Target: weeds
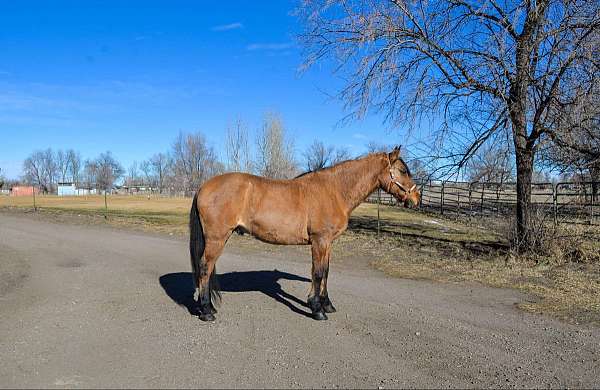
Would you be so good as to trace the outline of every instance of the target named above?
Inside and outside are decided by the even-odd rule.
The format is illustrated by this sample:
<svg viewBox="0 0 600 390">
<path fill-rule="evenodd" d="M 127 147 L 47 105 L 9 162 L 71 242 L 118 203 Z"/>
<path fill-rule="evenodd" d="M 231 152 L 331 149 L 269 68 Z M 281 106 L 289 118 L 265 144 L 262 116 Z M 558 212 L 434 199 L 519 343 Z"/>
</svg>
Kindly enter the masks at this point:
<svg viewBox="0 0 600 390">
<path fill-rule="evenodd" d="M 600 264 L 600 250 L 598 230 L 591 226 L 571 222 L 559 224 L 554 223 L 545 207 L 539 207 L 532 210 L 529 217 L 530 232 L 526 240 L 519 241 L 516 232 L 516 221 L 513 217 L 508 224 L 505 234 L 507 235 L 510 249 L 508 254 L 512 258 L 523 262 L 532 261 L 536 264 L 558 266 L 570 263 Z"/>
</svg>

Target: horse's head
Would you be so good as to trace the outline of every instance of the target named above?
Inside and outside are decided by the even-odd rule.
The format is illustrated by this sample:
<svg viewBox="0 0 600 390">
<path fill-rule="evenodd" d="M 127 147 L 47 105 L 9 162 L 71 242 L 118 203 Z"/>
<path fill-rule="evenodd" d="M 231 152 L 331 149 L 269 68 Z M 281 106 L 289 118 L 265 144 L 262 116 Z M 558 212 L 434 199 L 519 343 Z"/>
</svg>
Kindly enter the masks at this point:
<svg viewBox="0 0 600 390">
<path fill-rule="evenodd" d="M 379 182 L 380 188 L 394 196 L 399 201 L 403 203 L 405 207 L 414 206 L 418 206 L 420 201 L 420 193 L 416 185 L 412 179 L 409 169 L 407 165 L 400 156 L 400 148 L 396 147 L 391 153 L 387 154 L 386 158 L 388 163 L 379 176 Z"/>
</svg>

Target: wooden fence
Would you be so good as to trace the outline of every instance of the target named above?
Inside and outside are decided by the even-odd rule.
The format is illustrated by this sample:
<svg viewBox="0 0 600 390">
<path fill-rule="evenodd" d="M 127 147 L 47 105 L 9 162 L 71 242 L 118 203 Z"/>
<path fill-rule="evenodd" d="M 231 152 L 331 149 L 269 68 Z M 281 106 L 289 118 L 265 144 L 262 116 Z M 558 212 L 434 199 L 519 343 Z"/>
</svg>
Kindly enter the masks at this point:
<svg viewBox="0 0 600 390">
<path fill-rule="evenodd" d="M 426 210 L 451 215 L 488 216 L 502 216 L 514 214 L 516 206 L 516 183 L 468 182 L 445 181 L 421 183 L 419 186 L 422 196 L 420 207 Z M 561 182 L 557 183 L 532 183 L 532 206 L 551 217 L 556 224 L 566 220 L 595 224 L 600 223 L 600 182 Z M 397 200 L 381 190 L 380 198 L 381 204 L 397 205 Z M 368 197 L 367 202 L 378 203 L 378 191 Z"/>
</svg>

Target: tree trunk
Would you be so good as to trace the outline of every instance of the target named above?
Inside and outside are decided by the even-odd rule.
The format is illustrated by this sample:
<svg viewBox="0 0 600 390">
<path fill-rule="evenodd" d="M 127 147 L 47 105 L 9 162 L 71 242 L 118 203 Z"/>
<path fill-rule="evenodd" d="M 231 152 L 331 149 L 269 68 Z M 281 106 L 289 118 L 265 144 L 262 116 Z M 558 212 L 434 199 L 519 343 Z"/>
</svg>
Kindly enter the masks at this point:
<svg viewBox="0 0 600 390">
<path fill-rule="evenodd" d="M 529 141 L 527 136 L 526 107 L 526 92 L 523 88 L 524 81 L 519 85 L 514 85 L 511 91 L 512 105 L 510 105 L 513 137 L 515 149 L 517 177 L 517 186 L 516 229 L 515 246 L 520 254 L 528 250 L 530 246 L 530 218 L 531 196 L 531 186 L 533 170 L 533 143 Z"/>
<path fill-rule="evenodd" d="M 527 250 L 530 239 L 530 220 L 531 198 L 531 186 L 533 170 L 533 154 L 531 150 L 516 150 L 517 176 L 517 197 L 516 218 L 517 228 L 516 245 L 519 252 L 523 252 Z"/>
</svg>

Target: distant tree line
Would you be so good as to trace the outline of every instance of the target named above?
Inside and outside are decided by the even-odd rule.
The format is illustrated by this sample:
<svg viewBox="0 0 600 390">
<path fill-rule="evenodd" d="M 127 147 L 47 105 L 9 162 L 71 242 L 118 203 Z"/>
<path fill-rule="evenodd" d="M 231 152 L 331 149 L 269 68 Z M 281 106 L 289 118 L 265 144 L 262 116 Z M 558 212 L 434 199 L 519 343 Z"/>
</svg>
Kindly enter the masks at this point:
<svg viewBox="0 0 600 390">
<path fill-rule="evenodd" d="M 55 151 L 51 148 L 35 151 L 24 161 L 22 182 L 37 186 L 44 193 L 55 193 L 59 182 L 73 182 L 80 188 L 95 189 L 99 191 L 110 190 L 117 183 L 126 187 L 148 190 L 163 194 L 190 194 L 197 190 L 203 182 L 216 175 L 226 172 L 244 172 L 276 179 L 292 178 L 303 172 L 320 170 L 355 157 L 346 147 L 336 147 L 315 139 L 302 153 L 297 153 L 294 141 L 280 116 L 273 113 L 265 115 L 260 127 L 252 134 L 248 126 L 241 120 L 236 120 L 226 129 L 224 151 L 224 159 L 219 158 L 218 153 L 201 132 L 179 133 L 168 150 L 154 154 L 146 160 L 133 162 L 127 170 L 108 150 L 95 158 L 83 160 L 80 153 L 72 149 Z M 373 143 L 367 146 L 368 152 L 388 151 L 392 147 Z M 427 174 L 417 160 L 411 164 L 423 179 Z"/>
<path fill-rule="evenodd" d="M 74 181 L 78 180 L 81 169 L 81 158 L 80 154 L 71 149 L 65 151 L 61 150 L 55 151 L 50 148 L 47 149 L 34 151 L 23 163 L 23 179 L 26 183 L 36 185 L 41 191 L 46 193 L 54 191 L 58 182 L 65 181 Z"/>
<path fill-rule="evenodd" d="M 43 193 L 56 193 L 59 182 L 74 183 L 80 188 L 93 189 L 100 191 L 111 190 L 117 182 L 127 187 L 142 188 L 160 193 L 190 194 L 197 190 L 203 182 L 216 175 L 229 171 L 245 172 L 278 179 L 292 178 L 301 172 L 301 164 L 295 158 L 295 145 L 280 116 L 271 113 L 265 117 L 252 142 L 248 128 L 240 119 L 226 129 L 225 162 L 221 161 L 217 152 L 201 132 L 179 133 L 168 150 L 154 154 L 149 158 L 140 162 L 136 161 L 126 170 L 109 150 L 96 157 L 83 160 L 80 153 L 72 149 L 64 150 L 55 150 L 49 148 L 32 152 L 23 162 L 23 173 L 20 182 L 38 187 Z M 346 150 L 338 149 L 334 157 L 332 147 L 323 147 L 326 154 L 319 157 L 322 161 L 315 166 L 309 153 L 304 155 L 312 161 L 307 161 L 307 170 L 319 169 L 351 156 Z"/>
<path fill-rule="evenodd" d="M 241 120 L 236 120 L 226 129 L 223 161 L 201 132 L 179 133 L 168 150 L 154 154 L 149 158 L 140 162 L 134 161 L 126 171 L 109 150 L 93 158 L 83 160 L 80 153 L 72 149 L 62 150 L 47 149 L 34 151 L 23 163 L 23 175 L 20 182 L 37 186 L 43 193 L 55 193 L 59 182 L 73 182 L 80 188 L 101 191 L 110 190 L 118 183 L 130 188 L 144 189 L 162 194 L 191 194 L 211 177 L 226 172 L 245 172 L 277 179 L 292 178 L 303 172 L 320 170 L 355 157 L 346 147 L 336 147 L 315 139 L 296 159 L 295 144 L 281 117 L 275 114 L 267 114 L 253 138 L 247 125 Z M 492 144 L 477 151 L 464 168 L 464 180 L 474 182 L 514 182 L 517 176 L 510 145 L 496 145 Z M 593 153 L 598 150 L 598 145 L 582 134 L 580 138 L 582 152 L 576 153 L 568 149 L 554 146 L 544 151 L 545 166 L 551 168 L 564 167 L 560 180 L 599 180 L 597 169 L 597 157 Z M 414 178 L 421 182 L 432 179 L 432 171 L 419 159 L 407 159 L 408 164 Z M 371 141 L 366 147 L 368 153 L 388 151 L 395 146 Z M 535 170 L 533 182 L 550 182 L 550 176 Z M 15 183 L 6 182 L 0 169 L 0 187 Z M 598 131 L 598 122 L 590 121 L 590 131 Z"/>
<path fill-rule="evenodd" d="M 49 147 L 48 149 L 34 151 L 23 163 L 23 174 L 22 181 L 27 184 L 34 185 L 45 193 L 55 192 L 58 184 L 62 182 L 72 182 L 89 189 L 106 190 L 110 189 L 113 185 L 123 174 L 123 169 L 121 165 L 112 155 L 110 150 L 93 159 L 86 159 L 83 163 L 80 153 L 72 149 L 55 151 Z"/>
</svg>

